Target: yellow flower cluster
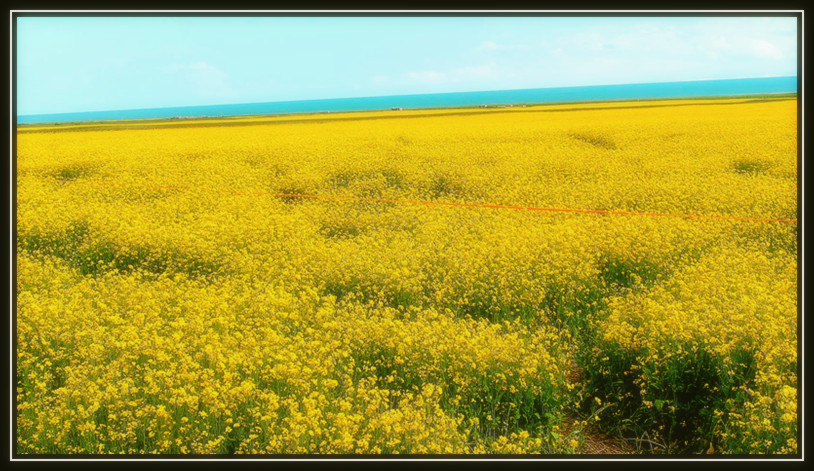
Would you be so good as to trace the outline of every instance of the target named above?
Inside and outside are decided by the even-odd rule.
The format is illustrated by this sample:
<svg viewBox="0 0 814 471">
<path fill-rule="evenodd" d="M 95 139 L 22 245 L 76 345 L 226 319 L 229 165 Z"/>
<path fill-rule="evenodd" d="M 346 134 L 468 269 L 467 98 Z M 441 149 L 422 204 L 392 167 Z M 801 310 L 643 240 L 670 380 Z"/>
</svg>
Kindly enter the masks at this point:
<svg viewBox="0 0 814 471">
<path fill-rule="evenodd" d="M 681 411 L 725 452 L 796 452 L 797 223 L 522 210 L 440 205 L 458 203 L 775 219 L 797 219 L 796 101 L 739 99 L 543 106 L 507 109 L 383 112 L 169 122 L 20 127 L 17 134 L 16 446 L 19 453 L 166 453 L 345 454 L 572 453 L 581 451 L 580 431 L 558 432 L 574 419 L 579 401 L 632 417 L 651 408 Z M 696 403 L 671 402 L 657 390 L 678 393 L 675 364 L 703 357 L 726 381 L 710 382 L 711 418 L 692 416 Z M 613 381 L 632 377 L 625 408 L 615 406 Z M 731 398 L 711 391 L 732 384 Z M 291 194 L 327 196 L 335 199 L 301 198 Z"/>
<path fill-rule="evenodd" d="M 496 416 L 504 410 L 516 412 L 498 399 L 543 398 L 554 405 L 554 389 L 563 383 L 559 339 L 552 331 L 529 331 L 525 326 L 455 318 L 428 308 L 406 313 L 393 308 L 358 304 L 337 305 L 334 297 L 307 293 L 294 296 L 279 288 L 245 285 L 242 280 L 226 278 L 218 281 L 194 280 L 183 274 L 150 276 L 137 271 L 127 275 L 112 271 L 97 277 L 83 277 L 53 255 L 37 259 L 22 253 L 17 261 L 21 284 L 18 299 L 18 428 L 24 452 L 103 453 L 465 453 L 477 442 L 461 428 L 462 412 L 488 408 Z"/>
<path fill-rule="evenodd" d="M 670 280 L 657 286 L 609 300 L 610 315 L 602 320 L 600 330 L 604 340 L 636 355 L 635 365 L 645 365 L 645 372 L 639 383 L 642 397 L 656 397 L 674 408 L 679 399 L 666 396 L 658 398 L 657 390 L 675 378 L 669 377 L 677 362 L 687 364 L 691 356 L 699 374 L 678 376 L 681 380 L 694 379 L 694 396 L 721 397 L 721 407 L 716 410 L 715 438 L 724 444 L 724 450 L 745 453 L 795 453 L 797 429 L 797 254 L 773 250 L 769 245 L 751 242 L 747 239 L 724 243 L 710 249 L 694 263 L 678 268 Z M 698 351 L 712 358 L 707 361 L 700 361 Z"/>
</svg>

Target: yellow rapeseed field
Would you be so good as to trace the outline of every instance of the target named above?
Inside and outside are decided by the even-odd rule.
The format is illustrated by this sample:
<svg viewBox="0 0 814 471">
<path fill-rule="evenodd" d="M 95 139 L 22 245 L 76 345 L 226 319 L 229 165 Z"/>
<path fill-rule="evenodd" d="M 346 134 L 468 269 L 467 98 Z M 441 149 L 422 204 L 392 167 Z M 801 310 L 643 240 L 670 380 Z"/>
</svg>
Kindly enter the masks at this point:
<svg viewBox="0 0 814 471">
<path fill-rule="evenodd" d="M 597 429 L 627 444 L 629 451 L 679 453 L 798 453 L 798 189 L 796 99 L 732 99 L 541 106 L 508 109 L 428 110 L 167 122 L 25 127 L 16 132 L 16 451 L 37 454 L 355 454 L 584 453 Z M 427 204 L 421 202 L 611 211 L 588 213 Z M 292 194 L 347 198 L 301 198 Z"/>
</svg>

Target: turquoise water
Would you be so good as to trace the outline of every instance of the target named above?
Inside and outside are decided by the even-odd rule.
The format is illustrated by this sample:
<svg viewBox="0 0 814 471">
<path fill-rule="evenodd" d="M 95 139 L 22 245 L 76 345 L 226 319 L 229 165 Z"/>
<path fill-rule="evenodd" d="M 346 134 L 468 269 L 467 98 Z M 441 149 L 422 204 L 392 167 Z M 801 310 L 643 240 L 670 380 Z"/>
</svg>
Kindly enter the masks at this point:
<svg viewBox="0 0 814 471">
<path fill-rule="evenodd" d="M 78 121 L 163 118 L 178 116 L 225 116 L 374 110 L 400 107 L 405 109 L 416 108 L 559 102 L 710 96 L 797 92 L 797 76 L 782 77 L 635 84 L 468 92 L 371 97 L 269 102 L 263 103 L 177 107 L 32 115 L 17 116 L 17 123 L 73 122 Z"/>
</svg>

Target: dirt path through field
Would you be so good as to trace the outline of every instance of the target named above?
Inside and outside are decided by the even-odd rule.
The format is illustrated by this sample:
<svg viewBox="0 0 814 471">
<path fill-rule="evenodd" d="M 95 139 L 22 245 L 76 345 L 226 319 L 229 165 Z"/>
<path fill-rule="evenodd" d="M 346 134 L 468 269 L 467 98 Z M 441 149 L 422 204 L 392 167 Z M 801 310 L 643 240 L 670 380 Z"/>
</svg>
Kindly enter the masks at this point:
<svg viewBox="0 0 814 471">
<path fill-rule="evenodd" d="M 589 423 L 582 431 L 583 435 L 584 447 L 581 453 L 586 454 L 632 454 L 634 451 L 627 442 L 620 438 L 615 438 L 608 435 Z M 582 372 L 574 362 L 570 366 L 568 373 L 568 381 L 572 384 L 576 385 L 581 383 L 582 379 Z M 569 414 L 564 422 L 565 430 L 566 435 L 570 433 L 574 426 L 581 421 L 575 415 Z"/>
</svg>

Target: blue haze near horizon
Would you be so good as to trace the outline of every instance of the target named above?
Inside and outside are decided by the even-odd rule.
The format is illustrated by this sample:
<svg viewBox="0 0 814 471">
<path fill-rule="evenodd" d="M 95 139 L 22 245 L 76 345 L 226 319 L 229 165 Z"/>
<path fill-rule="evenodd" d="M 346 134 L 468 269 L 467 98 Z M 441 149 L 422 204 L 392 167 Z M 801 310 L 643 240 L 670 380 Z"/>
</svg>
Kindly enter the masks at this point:
<svg viewBox="0 0 814 471">
<path fill-rule="evenodd" d="M 424 94 L 270 102 L 100 111 L 65 113 L 37 114 L 17 116 L 17 124 L 23 124 L 140 119 L 155 119 L 176 117 L 233 116 L 374 110 L 397 108 L 407 109 L 512 104 L 665 98 L 676 98 L 797 92 L 797 76 L 760 78 L 650 83 L 616 85 L 568 87 Z"/>
</svg>

